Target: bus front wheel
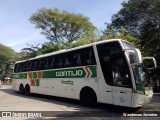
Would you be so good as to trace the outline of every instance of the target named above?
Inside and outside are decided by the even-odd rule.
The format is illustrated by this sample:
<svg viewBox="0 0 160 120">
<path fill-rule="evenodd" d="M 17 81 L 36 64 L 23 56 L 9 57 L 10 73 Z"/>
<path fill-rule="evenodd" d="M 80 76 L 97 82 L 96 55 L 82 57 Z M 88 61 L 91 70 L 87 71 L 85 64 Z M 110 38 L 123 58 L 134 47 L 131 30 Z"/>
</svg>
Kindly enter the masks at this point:
<svg viewBox="0 0 160 120">
<path fill-rule="evenodd" d="M 96 94 L 93 89 L 89 88 L 86 88 L 82 89 L 82 90 L 80 94 L 80 100 L 82 103 L 83 104 L 86 106 L 93 107 L 97 105 L 97 99 Z"/>
</svg>

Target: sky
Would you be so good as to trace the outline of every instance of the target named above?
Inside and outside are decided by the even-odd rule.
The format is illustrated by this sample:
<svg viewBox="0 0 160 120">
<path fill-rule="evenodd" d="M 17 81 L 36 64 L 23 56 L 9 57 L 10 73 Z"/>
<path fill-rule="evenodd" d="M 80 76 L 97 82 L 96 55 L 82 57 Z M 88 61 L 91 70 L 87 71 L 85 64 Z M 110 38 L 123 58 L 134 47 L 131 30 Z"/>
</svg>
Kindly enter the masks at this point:
<svg viewBox="0 0 160 120">
<path fill-rule="evenodd" d="M 0 0 L 0 28 L 1 26 L 0 33 L 0 44 L 3 44 L 10 47 L 15 50 L 15 51 L 20 52 L 21 49 L 27 47 L 27 44 L 34 45 L 41 44 L 48 41 L 44 36 L 40 34 L 41 30 L 40 29 L 36 29 L 34 24 L 30 23 L 29 19 L 31 15 L 35 13 L 38 9 L 43 8 L 56 8 L 60 10 L 65 10 L 71 13 L 79 14 L 83 14 L 85 16 L 90 18 L 90 22 L 100 30 L 103 30 L 105 27 L 104 22 L 110 23 L 111 22 L 111 18 L 113 14 L 115 14 L 122 8 L 121 3 L 125 0 Z"/>
</svg>

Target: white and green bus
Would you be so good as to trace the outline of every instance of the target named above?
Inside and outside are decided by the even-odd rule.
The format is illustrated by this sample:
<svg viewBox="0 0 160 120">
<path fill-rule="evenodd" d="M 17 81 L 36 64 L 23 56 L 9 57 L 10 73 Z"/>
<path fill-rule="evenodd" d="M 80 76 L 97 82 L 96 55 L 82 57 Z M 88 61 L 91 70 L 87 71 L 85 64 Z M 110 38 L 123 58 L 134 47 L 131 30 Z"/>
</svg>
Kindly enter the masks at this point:
<svg viewBox="0 0 160 120">
<path fill-rule="evenodd" d="M 31 93 L 35 93 L 74 99 L 81 100 L 83 104 L 89 106 L 94 105 L 98 102 L 99 103 L 103 103 L 116 105 L 129 107 L 134 108 L 139 107 L 149 102 L 153 95 L 152 87 L 150 81 L 147 70 L 143 63 L 143 59 L 139 50 L 133 45 L 123 40 L 117 39 L 112 40 L 106 40 L 70 49 L 58 51 L 43 55 L 38 56 L 27 60 L 21 61 L 16 62 L 14 68 L 13 89 L 25 94 L 28 95 Z M 155 65 L 157 63 L 154 61 Z"/>
</svg>

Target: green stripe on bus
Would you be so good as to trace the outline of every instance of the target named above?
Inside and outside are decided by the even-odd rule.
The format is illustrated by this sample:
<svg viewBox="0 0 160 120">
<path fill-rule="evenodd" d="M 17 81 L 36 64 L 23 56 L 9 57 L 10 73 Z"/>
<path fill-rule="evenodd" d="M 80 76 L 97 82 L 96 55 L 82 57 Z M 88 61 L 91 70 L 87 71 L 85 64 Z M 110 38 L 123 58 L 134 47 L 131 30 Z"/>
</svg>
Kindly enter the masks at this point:
<svg viewBox="0 0 160 120">
<path fill-rule="evenodd" d="M 40 86 L 40 80 L 39 79 L 35 79 L 36 85 L 36 86 Z"/>
<path fill-rule="evenodd" d="M 60 70 L 44 71 L 43 74 L 43 78 L 85 78 L 85 77 L 87 78 L 92 77 L 90 78 L 94 77 L 98 77 L 97 76 L 96 72 L 97 74 L 96 67 L 94 66 L 89 66 L 91 67 L 78 68 L 66 69 Z"/>
<path fill-rule="evenodd" d="M 92 78 L 97 77 L 97 71 L 96 66 L 86 66 L 88 67 L 72 68 L 65 69 L 59 70 L 54 70 L 42 71 L 42 78 Z M 38 78 L 38 76 L 37 72 L 30 72 L 28 73 L 20 73 L 14 74 L 14 79 L 27 79 L 27 74 L 31 73 L 33 74 L 32 78 L 34 79 Z"/>
<path fill-rule="evenodd" d="M 92 73 L 92 76 L 90 77 L 97 77 L 97 71 L 95 66 L 91 66 L 89 67 Z"/>
<path fill-rule="evenodd" d="M 15 76 L 12 78 L 17 79 L 27 79 L 27 73 L 18 73 L 13 75 Z"/>
<path fill-rule="evenodd" d="M 38 72 L 33 72 L 33 78 L 38 78 L 37 73 Z"/>
</svg>

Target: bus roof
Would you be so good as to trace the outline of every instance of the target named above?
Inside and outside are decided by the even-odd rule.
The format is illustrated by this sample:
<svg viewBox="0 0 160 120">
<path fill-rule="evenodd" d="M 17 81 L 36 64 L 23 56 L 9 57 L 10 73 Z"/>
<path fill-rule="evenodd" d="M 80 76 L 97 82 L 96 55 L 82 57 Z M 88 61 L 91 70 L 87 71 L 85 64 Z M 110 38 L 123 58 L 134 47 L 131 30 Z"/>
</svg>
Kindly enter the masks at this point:
<svg viewBox="0 0 160 120">
<path fill-rule="evenodd" d="M 76 48 L 65 49 L 53 52 L 41 55 L 37 56 L 33 58 L 28 59 L 20 61 L 15 62 L 18 63 L 19 63 L 27 61 L 36 59 L 45 57 L 58 54 L 67 52 L 76 50 L 88 47 L 99 44 L 110 42 L 117 41 L 118 42 L 123 41 L 127 42 L 127 41 L 120 39 L 110 39 L 108 40 L 104 40 L 92 43 L 81 46 L 75 47 Z"/>
</svg>

